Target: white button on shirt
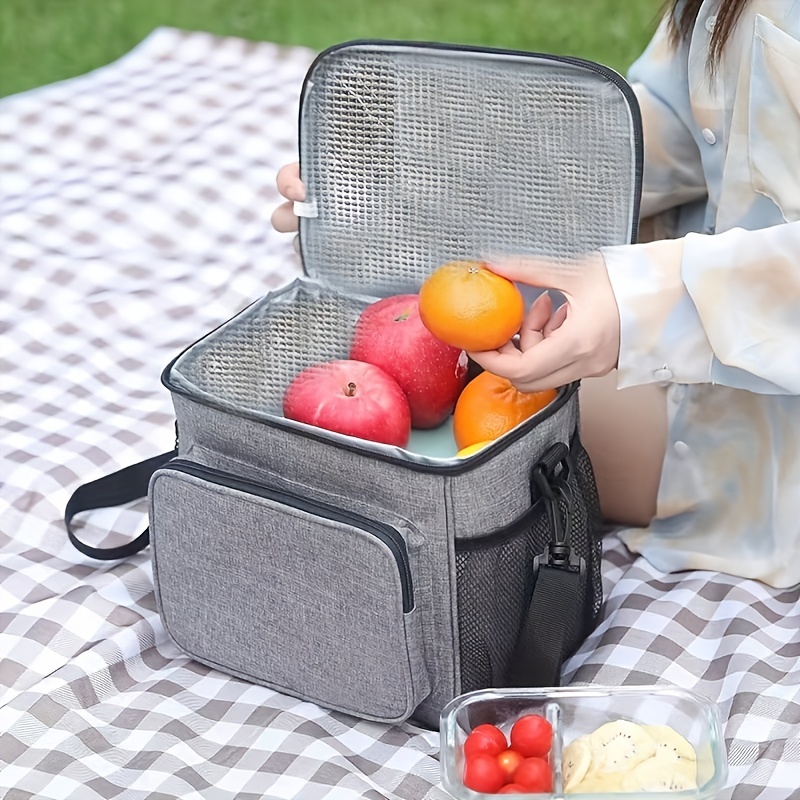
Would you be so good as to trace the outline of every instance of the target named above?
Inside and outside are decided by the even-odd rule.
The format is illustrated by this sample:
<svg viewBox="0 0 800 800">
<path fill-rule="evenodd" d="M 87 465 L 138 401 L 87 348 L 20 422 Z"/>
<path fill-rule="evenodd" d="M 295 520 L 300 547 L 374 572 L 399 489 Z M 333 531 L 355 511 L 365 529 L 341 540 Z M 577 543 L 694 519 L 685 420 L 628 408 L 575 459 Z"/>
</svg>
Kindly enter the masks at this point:
<svg viewBox="0 0 800 800">
<path fill-rule="evenodd" d="M 710 145 L 716 144 L 716 137 L 713 131 L 708 128 L 704 128 L 701 132 L 704 140 Z"/>
<path fill-rule="evenodd" d="M 705 28 L 709 33 L 713 33 L 715 27 L 716 21 L 716 16 L 713 15 L 708 17 L 705 23 Z"/>
<path fill-rule="evenodd" d="M 690 449 L 688 445 L 684 442 L 679 440 L 674 445 L 674 450 L 677 455 L 682 458 L 686 456 L 690 453 Z"/>
<path fill-rule="evenodd" d="M 654 376 L 655 380 L 659 382 L 668 383 L 672 379 L 673 375 L 672 371 L 668 367 L 664 367 L 659 369 L 654 372 Z"/>
</svg>

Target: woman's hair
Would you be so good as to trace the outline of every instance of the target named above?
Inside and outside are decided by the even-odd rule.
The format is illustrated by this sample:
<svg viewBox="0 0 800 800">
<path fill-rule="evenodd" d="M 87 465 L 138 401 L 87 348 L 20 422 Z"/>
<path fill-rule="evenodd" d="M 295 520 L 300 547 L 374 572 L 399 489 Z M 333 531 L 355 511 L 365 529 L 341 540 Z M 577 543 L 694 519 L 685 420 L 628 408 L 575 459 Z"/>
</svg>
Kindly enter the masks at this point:
<svg viewBox="0 0 800 800">
<path fill-rule="evenodd" d="M 709 48 L 709 59 L 712 69 L 718 63 L 721 53 L 733 30 L 748 0 L 720 0 Z M 668 12 L 672 36 L 675 43 L 686 40 L 690 37 L 703 0 L 668 0 Z"/>
</svg>

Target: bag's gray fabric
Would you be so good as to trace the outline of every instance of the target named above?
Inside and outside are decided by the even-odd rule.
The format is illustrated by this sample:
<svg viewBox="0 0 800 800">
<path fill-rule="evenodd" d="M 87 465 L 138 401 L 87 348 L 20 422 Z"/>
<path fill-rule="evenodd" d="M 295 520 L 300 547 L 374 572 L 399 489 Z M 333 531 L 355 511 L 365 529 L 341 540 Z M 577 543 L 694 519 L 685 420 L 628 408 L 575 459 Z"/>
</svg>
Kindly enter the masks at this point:
<svg viewBox="0 0 800 800">
<path fill-rule="evenodd" d="M 358 527 L 338 522 L 168 468 L 159 472 L 152 483 L 152 501 L 157 511 L 153 518 L 152 535 L 158 541 L 153 566 L 164 625 L 179 646 L 203 661 L 253 681 L 341 710 L 359 709 L 364 717 L 390 721 L 406 720 L 429 692 L 428 679 L 421 656 L 418 615 L 413 607 L 404 613 L 398 572 L 393 556 L 381 542 Z"/>
<path fill-rule="evenodd" d="M 306 366 L 348 356 L 354 326 L 365 305 L 380 296 L 416 290 L 439 263 L 485 251 L 531 251 L 562 257 L 597 246 L 628 241 L 635 230 L 640 153 L 630 89 L 602 68 L 515 55 L 419 47 L 358 44 L 335 49 L 319 59 L 309 73 L 301 106 L 301 165 L 309 190 L 300 236 L 307 275 L 258 301 L 184 352 L 165 372 L 178 419 L 180 459 L 310 503 L 388 524 L 400 535 L 413 585 L 413 611 L 398 596 L 397 559 L 354 529 L 235 487 L 215 475 L 188 477 L 168 467 L 155 474 L 149 496 L 159 604 L 174 640 L 195 657 L 224 670 L 359 716 L 388 721 L 413 717 L 434 726 L 443 705 L 461 691 L 505 683 L 535 584 L 534 561 L 552 541 L 555 531 L 542 495 L 533 489 L 532 470 L 558 443 L 571 449 L 571 467 L 563 472 L 575 504 L 556 510 L 573 521 L 570 544 L 586 568 L 580 591 L 585 618 L 572 623 L 582 630 L 595 621 L 601 603 L 599 513 L 591 466 L 579 442 L 577 386 L 564 387 L 553 404 L 492 447 L 491 457 L 466 461 L 359 440 L 292 422 L 282 417 L 282 398 L 291 380 Z"/>
<path fill-rule="evenodd" d="M 508 540 L 459 552 L 461 544 L 485 537 L 524 517 L 532 507 L 530 471 L 542 454 L 557 442 L 572 443 L 575 456 L 581 455 L 576 435 L 578 410 L 575 394 L 556 412 L 488 460 L 457 474 L 410 467 L 408 459 L 379 459 L 368 449 L 358 450 L 269 423 L 268 419 L 235 414 L 175 392 L 173 396 L 179 428 L 181 458 L 375 519 L 390 522 L 403 532 L 411 561 L 418 635 L 411 644 L 421 643 L 421 659 L 403 655 L 415 665 L 423 664 L 431 690 L 413 711 L 416 719 L 434 725 L 443 704 L 465 689 L 502 683 L 533 580 L 532 562 L 553 534 L 541 513 Z M 150 490 L 151 528 L 159 593 L 168 629 L 185 650 L 202 661 L 242 675 L 246 672 L 235 665 L 238 649 L 281 648 L 283 639 L 275 630 L 267 641 L 261 625 L 273 613 L 289 615 L 288 606 L 273 607 L 256 587 L 261 580 L 266 590 L 271 570 L 261 567 L 263 550 L 252 530 L 259 529 L 262 537 L 283 537 L 287 516 L 264 506 L 243 525 L 236 521 L 240 512 L 206 502 L 201 512 L 186 512 L 199 488 L 179 502 L 168 488 L 157 492 L 159 471 Z M 251 610 L 252 626 L 245 619 L 240 638 L 222 660 L 203 649 L 197 616 L 218 618 L 217 596 L 195 573 L 183 571 L 184 552 L 194 547 L 192 558 L 211 574 L 218 575 L 213 562 L 220 546 L 237 554 L 238 572 L 225 574 L 229 593 L 244 591 L 259 601 Z M 600 596 L 596 498 L 589 464 L 579 464 L 574 481 L 585 475 L 586 486 L 575 485 L 581 514 L 575 548 L 586 560 L 590 579 L 587 604 L 592 613 L 599 612 Z M 286 690 L 360 716 L 382 718 L 362 699 L 349 706 L 321 685 L 315 689 L 282 684 Z M 327 538 L 328 556 L 342 567 L 330 579 L 347 586 L 360 586 L 363 572 L 350 567 L 351 555 L 341 563 L 340 538 Z M 356 685 L 365 670 L 381 673 L 380 681 L 390 681 L 390 671 L 357 658 L 352 672 L 336 671 L 333 680 Z M 246 671 L 248 679 L 276 686 L 270 662 L 262 660 L 260 668 Z M 298 549 L 298 569 L 312 569 L 312 555 L 302 552 L 299 536 L 284 539 L 286 547 Z M 363 601 L 389 626 L 392 620 L 365 595 Z M 307 625 L 299 625 L 299 633 L 312 647 L 315 634 Z M 206 375 L 204 358 L 198 356 L 190 363 Z M 183 629 L 170 622 L 169 597 L 173 616 L 178 610 Z M 225 335 L 238 339 L 235 321 L 225 328 Z M 307 614 L 303 595 L 298 598 L 296 614 Z M 192 375 L 186 362 L 182 378 L 185 386 Z M 197 525 L 206 528 L 198 541 L 192 539 Z M 233 365 L 216 360 L 215 366 L 225 372 Z"/>
</svg>

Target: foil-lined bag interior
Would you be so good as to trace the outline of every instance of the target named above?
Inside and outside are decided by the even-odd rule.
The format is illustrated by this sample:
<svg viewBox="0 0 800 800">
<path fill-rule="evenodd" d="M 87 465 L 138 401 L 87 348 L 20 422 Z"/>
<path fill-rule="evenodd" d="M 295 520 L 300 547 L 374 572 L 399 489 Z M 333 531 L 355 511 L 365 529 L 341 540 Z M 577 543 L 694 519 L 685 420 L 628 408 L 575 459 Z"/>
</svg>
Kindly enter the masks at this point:
<svg viewBox="0 0 800 800">
<path fill-rule="evenodd" d="M 304 367 L 348 356 L 354 326 L 363 307 L 376 298 L 417 291 L 431 271 L 450 260 L 482 258 L 496 254 L 537 254 L 566 261 L 599 247 L 630 242 L 636 237 L 642 163 L 641 124 L 634 94 L 623 78 L 601 65 L 558 57 L 425 44 L 357 42 L 334 47 L 319 56 L 308 72 L 301 98 L 299 129 L 301 176 L 307 187 L 307 199 L 296 207 L 301 215 L 300 248 L 306 275 L 261 299 L 184 352 L 165 372 L 166 385 L 179 393 L 235 414 L 290 428 L 305 427 L 283 417 L 282 398 L 290 382 Z M 407 449 L 360 441 L 357 446 L 430 465 L 455 456 L 450 420 L 434 431 L 414 431 Z M 352 447 L 354 439 L 316 428 L 313 433 Z"/>
</svg>

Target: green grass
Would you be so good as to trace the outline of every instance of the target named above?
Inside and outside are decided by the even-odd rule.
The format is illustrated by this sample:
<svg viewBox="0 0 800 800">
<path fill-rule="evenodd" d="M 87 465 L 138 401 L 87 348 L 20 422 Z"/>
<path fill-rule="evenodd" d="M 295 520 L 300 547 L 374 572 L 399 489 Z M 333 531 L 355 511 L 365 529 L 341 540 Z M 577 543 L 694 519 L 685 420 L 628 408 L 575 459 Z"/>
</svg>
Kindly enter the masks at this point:
<svg viewBox="0 0 800 800">
<path fill-rule="evenodd" d="M 0 96 L 88 72 L 123 55 L 155 28 L 163 25 L 287 44 L 300 44 L 316 49 L 353 38 L 415 39 L 477 44 L 582 56 L 624 71 L 643 48 L 652 32 L 662 0 L 0 0 Z"/>
</svg>

